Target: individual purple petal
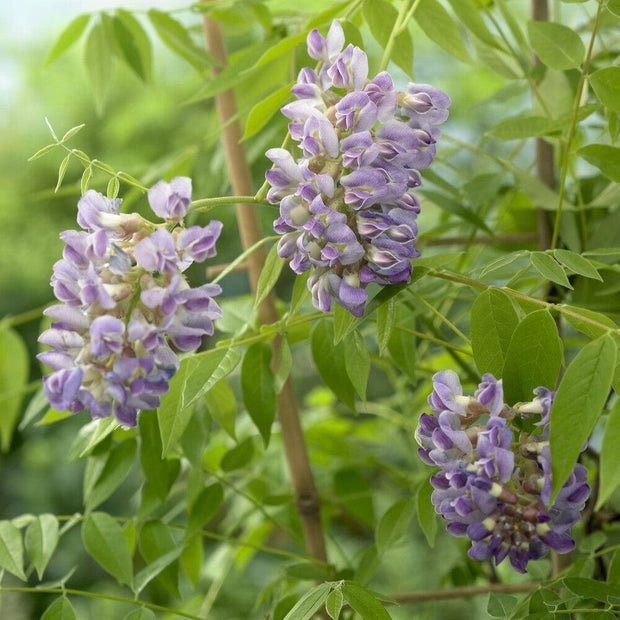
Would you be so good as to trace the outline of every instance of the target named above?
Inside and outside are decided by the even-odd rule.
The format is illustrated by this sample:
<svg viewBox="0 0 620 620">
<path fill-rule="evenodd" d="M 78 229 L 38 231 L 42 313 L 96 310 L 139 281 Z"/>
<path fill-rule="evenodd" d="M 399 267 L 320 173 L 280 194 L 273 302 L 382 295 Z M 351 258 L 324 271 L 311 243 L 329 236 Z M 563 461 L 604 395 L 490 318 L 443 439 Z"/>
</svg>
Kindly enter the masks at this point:
<svg viewBox="0 0 620 620">
<path fill-rule="evenodd" d="M 224 224 L 216 220 L 212 220 L 206 227 L 194 226 L 182 231 L 177 238 L 177 249 L 180 253 L 183 259 L 188 258 L 195 262 L 201 262 L 216 255 L 215 245 Z"/>
<path fill-rule="evenodd" d="M 148 198 L 149 204 L 154 213 L 163 219 L 170 221 L 178 221 L 184 217 L 188 209 L 191 202 L 192 188 L 192 182 L 190 177 L 174 177 L 169 184 L 162 180 L 158 182 L 148 190 Z"/>
<path fill-rule="evenodd" d="M 123 336 L 125 329 L 123 322 L 119 319 L 112 316 L 103 315 L 94 319 L 90 327 L 91 343 L 91 352 L 97 356 L 103 357 L 120 353 L 123 347 Z"/>
<path fill-rule="evenodd" d="M 172 273 L 176 271 L 179 261 L 176 251 L 174 241 L 170 233 L 165 228 L 160 228 L 148 237 L 140 241 L 134 248 L 134 256 L 139 266 L 150 272 Z"/>
<path fill-rule="evenodd" d="M 82 368 L 69 368 L 57 371 L 44 377 L 43 384 L 45 393 L 51 405 L 58 411 L 65 411 L 70 409 L 74 401 L 82 381 L 83 373 Z"/>
</svg>

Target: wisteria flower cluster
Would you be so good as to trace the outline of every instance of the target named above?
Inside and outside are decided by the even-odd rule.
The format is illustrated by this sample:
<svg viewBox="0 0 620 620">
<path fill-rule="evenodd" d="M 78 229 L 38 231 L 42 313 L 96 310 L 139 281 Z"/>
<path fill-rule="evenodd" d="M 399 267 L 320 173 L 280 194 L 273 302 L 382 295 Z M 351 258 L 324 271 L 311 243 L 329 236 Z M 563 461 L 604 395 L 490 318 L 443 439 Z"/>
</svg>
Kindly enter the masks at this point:
<svg viewBox="0 0 620 620">
<path fill-rule="evenodd" d="M 543 387 L 536 388 L 533 401 L 510 406 L 504 403 L 502 382 L 486 373 L 473 397 L 464 395 L 458 376 L 450 370 L 437 373 L 433 378 L 434 389 L 428 400 L 434 414 L 422 413 L 416 432 L 420 457 L 426 464 L 439 467 L 440 471 L 430 478 L 433 487 L 432 502 L 436 510 L 447 522 L 447 531 L 456 536 L 468 536 L 473 542 L 467 554 L 474 560 L 495 559 L 496 565 L 508 557 L 513 568 L 519 572 L 525 572 L 528 561 L 543 558 L 551 548 L 559 553 L 567 553 L 576 546 L 570 535 L 570 528 L 578 521 L 590 492 L 585 467 L 578 463 L 551 506 L 551 467 L 548 437 L 549 415 L 555 393 Z M 514 432 L 511 426 L 517 417 L 535 419 L 540 432 L 532 433 Z"/>
<path fill-rule="evenodd" d="M 289 132 L 304 154 L 296 161 L 286 149 L 274 148 L 265 153 L 275 166 L 265 174 L 271 187 L 266 197 L 271 203 L 280 205 L 280 216 L 274 223 L 274 230 L 282 236 L 277 249 L 280 257 L 290 259 L 290 267 L 298 274 L 311 270 L 308 283 L 315 306 L 325 312 L 330 311 L 333 299 L 356 316 L 362 316 L 367 300 L 366 286 L 372 281 L 381 285 L 408 283 L 412 272 L 411 259 L 420 255 L 416 248 L 419 201 L 412 190 L 421 184 L 420 170 L 431 165 L 439 132 L 436 126 L 447 119 L 450 99 L 444 92 L 430 85 L 410 83 L 403 92 L 396 91 L 391 75 L 384 71 L 368 81 L 368 58 L 360 48 L 350 45 L 344 48 L 344 35 L 340 22 L 334 21 L 325 39 L 316 29 L 308 34 L 308 55 L 320 62 L 320 69 L 303 68 L 292 91 L 297 100 L 284 106 L 281 112 L 290 119 Z"/>
<path fill-rule="evenodd" d="M 59 235 L 65 244 L 63 258 L 55 264 L 51 281 L 56 298 L 62 303 L 48 308 L 44 313 L 53 319 L 52 326 L 40 335 L 39 342 L 52 347 L 37 357 L 54 371 L 44 378 L 44 390 L 52 406 L 59 411 L 88 411 L 93 418 L 114 417 L 124 426 L 134 426 L 139 411 L 157 407 L 179 365 L 179 359 L 171 345 L 182 352 L 197 349 L 204 335 L 213 335 L 213 321 L 222 315 L 213 297 L 221 292 L 219 285 L 207 284 L 194 288 L 189 286 L 183 272 L 194 262 L 200 262 L 215 255 L 215 244 L 223 224 L 213 220 L 206 226 L 184 227 L 182 221 L 191 202 L 191 178 L 175 177 L 169 184 L 161 180 L 147 192 L 151 209 L 166 223 L 154 224 L 136 213 L 120 214 L 121 199 L 110 199 L 91 189 L 79 200 L 77 222 L 83 230 L 68 230 Z"/>
</svg>

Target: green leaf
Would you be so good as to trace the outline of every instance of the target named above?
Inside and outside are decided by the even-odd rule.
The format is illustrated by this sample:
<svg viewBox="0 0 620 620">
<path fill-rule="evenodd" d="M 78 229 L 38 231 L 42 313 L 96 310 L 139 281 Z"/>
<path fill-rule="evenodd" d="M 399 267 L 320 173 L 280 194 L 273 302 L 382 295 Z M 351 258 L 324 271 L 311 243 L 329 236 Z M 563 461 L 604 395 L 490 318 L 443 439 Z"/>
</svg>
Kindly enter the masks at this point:
<svg viewBox="0 0 620 620">
<path fill-rule="evenodd" d="M 595 321 L 612 329 L 618 328 L 614 321 L 605 315 L 588 309 L 562 304 L 562 307 L 572 310 L 571 314 L 565 313 L 562 314 L 563 318 L 575 329 L 583 333 L 592 338 L 596 338 L 610 331 L 592 324 L 590 321 Z"/>
<path fill-rule="evenodd" d="M 325 607 L 327 612 L 332 620 L 338 620 L 343 606 L 344 601 L 344 597 L 342 593 L 339 589 L 335 589 L 330 593 L 325 602 Z"/>
<path fill-rule="evenodd" d="M 83 544 L 90 555 L 100 564 L 103 569 L 122 583 L 131 586 L 133 579 L 133 569 L 131 556 L 127 539 L 118 523 L 107 513 L 99 512 L 93 512 L 86 517 L 81 530 Z"/>
<path fill-rule="evenodd" d="M 135 72 L 138 77 L 144 81 L 148 81 L 150 70 L 151 55 L 150 44 L 148 37 L 138 22 L 129 12 L 117 10 L 117 15 L 112 17 L 112 27 L 114 36 L 118 46 L 119 54 L 129 67 Z"/>
<path fill-rule="evenodd" d="M 421 0 L 414 14 L 414 18 L 427 36 L 456 58 L 470 64 L 472 60 L 463 41 L 458 27 L 444 7 L 440 4 L 438 0 Z"/>
<path fill-rule="evenodd" d="M 582 276 L 603 281 L 603 280 L 598 271 L 590 261 L 579 254 L 563 249 L 558 249 L 553 252 L 556 261 L 557 260 L 571 271 Z"/>
<path fill-rule="evenodd" d="M 585 599 L 594 599 L 608 604 L 609 597 L 620 597 L 620 587 L 581 577 L 566 577 L 560 581 L 573 593 Z"/>
<path fill-rule="evenodd" d="M 448 0 L 452 9 L 459 19 L 461 23 L 465 25 L 468 31 L 474 35 L 481 41 L 492 47 L 499 47 L 496 38 L 489 30 L 481 14 L 482 13 L 481 6 L 476 0 Z"/>
<path fill-rule="evenodd" d="M 85 30 L 91 18 L 90 14 L 82 14 L 73 19 L 62 32 L 49 54 L 46 60 L 46 64 L 50 64 L 54 61 L 75 43 L 81 36 Z"/>
<path fill-rule="evenodd" d="M 248 347 L 242 363 L 241 374 L 241 387 L 244 404 L 249 415 L 261 434 L 266 447 L 269 442 L 271 429 L 276 413 L 276 397 L 273 373 L 270 366 L 272 355 L 272 349 L 269 344 L 262 342 L 257 342 Z"/>
<path fill-rule="evenodd" d="M 28 162 L 33 161 L 50 152 L 55 149 L 58 145 L 55 143 L 53 144 L 49 144 L 43 147 L 37 151 L 30 157 L 29 156 Z"/>
<path fill-rule="evenodd" d="M 28 426 L 33 421 L 49 410 L 49 403 L 42 387 L 41 387 L 30 400 L 22 417 L 18 427 L 21 431 Z M 73 415 L 69 412 L 70 415 Z"/>
<path fill-rule="evenodd" d="M 531 137 L 544 135 L 558 130 L 558 126 L 556 122 L 547 117 L 527 115 L 520 115 L 502 121 L 488 130 L 489 134 L 501 140 L 508 140 L 525 139 Z"/>
<path fill-rule="evenodd" d="M 578 149 L 577 154 L 589 163 L 597 168 L 607 177 L 615 182 L 620 182 L 620 148 L 602 144 L 591 144 Z"/>
<path fill-rule="evenodd" d="M 533 50 L 544 64 L 556 70 L 564 70 L 579 67 L 585 58 L 585 47 L 576 31 L 567 26 L 554 22 L 528 21 L 528 34 Z"/>
<path fill-rule="evenodd" d="M 201 534 L 197 534 L 188 539 L 186 537 L 180 560 L 183 570 L 195 589 L 199 581 L 204 558 L 203 539 Z"/>
<path fill-rule="evenodd" d="M 586 345 L 576 356 L 567 368 L 559 386 L 551 409 L 549 442 L 551 447 L 552 478 L 553 484 L 552 497 L 553 501 L 569 476 L 585 443 L 589 437 L 608 397 L 614 373 L 616 361 L 616 345 L 611 336 L 605 335 Z"/>
<path fill-rule="evenodd" d="M 331 574 L 329 568 L 323 565 L 316 564 L 315 562 L 299 562 L 286 567 L 286 575 L 296 580 L 311 580 L 315 581 L 328 579 Z"/>
<path fill-rule="evenodd" d="M 346 362 L 345 347 L 343 343 L 334 344 L 334 327 L 331 321 L 327 319 L 323 319 L 316 324 L 311 334 L 311 351 L 316 366 L 323 381 L 340 400 L 351 409 L 355 410 L 355 390 L 346 371 Z"/>
<path fill-rule="evenodd" d="M 120 183 L 117 176 L 114 176 L 109 179 L 106 189 L 106 197 L 113 199 L 117 197 L 119 192 L 120 187 Z"/>
<path fill-rule="evenodd" d="M 384 514 L 379 522 L 376 531 L 376 545 L 379 556 L 383 555 L 396 542 L 407 532 L 415 511 L 415 506 L 413 498 L 408 498 L 399 501 L 392 505 Z"/>
<path fill-rule="evenodd" d="M 267 255 L 263 269 L 261 271 L 257 285 L 255 306 L 258 306 L 267 296 L 271 291 L 276 283 L 281 273 L 283 267 L 286 261 L 278 256 L 278 245 L 274 244 Z"/>
<path fill-rule="evenodd" d="M 94 479 L 87 481 L 87 477 L 85 477 L 84 499 L 86 511 L 90 511 L 108 498 L 120 485 L 126 478 L 134 463 L 136 451 L 136 441 L 133 439 L 128 439 L 116 445 L 106 456 L 105 463 L 99 475 Z"/>
<path fill-rule="evenodd" d="M 518 325 L 514 331 L 506 355 L 506 359 L 503 374 L 503 382 L 505 401 L 509 403 L 524 402 L 531 400 L 533 396 L 533 390 L 540 385 L 553 390 L 555 386 L 563 359 L 562 350 L 562 344 L 559 338 L 556 325 L 554 320 L 547 310 L 538 310 L 526 316 Z"/>
<path fill-rule="evenodd" d="M 61 186 L 66 172 L 67 167 L 71 157 L 71 153 L 68 153 L 63 159 L 59 167 L 57 183 L 54 190 L 54 193 L 57 193 Z"/>
<path fill-rule="evenodd" d="M 255 63 L 254 67 L 259 67 L 279 58 L 286 54 L 287 54 L 301 44 L 306 41 L 307 34 L 303 32 L 296 35 L 284 38 L 280 40 L 261 55 L 259 59 Z"/>
<path fill-rule="evenodd" d="M 379 349 L 379 354 L 384 355 L 387 349 L 393 331 L 395 320 L 395 299 L 393 298 L 378 308 L 376 313 L 377 317 L 377 342 Z"/>
<path fill-rule="evenodd" d="M 87 165 L 82 175 L 80 185 L 80 189 L 82 196 L 86 193 L 89 188 L 91 180 L 93 175 L 92 165 Z"/>
<path fill-rule="evenodd" d="M 188 523 L 185 535 L 186 540 L 201 530 L 217 513 L 223 504 L 224 496 L 222 485 L 218 483 L 213 483 L 200 491 L 189 507 L 189 511 Z"/>
<path fill-rule="evenodd" d="M 551 256 L 543 252 L 532 252 L 530 255 L 531 262 L 535 269 L 546 279 L 571 289 L 573 288 L 568 279 L 561 265 Z"/>
<path fill-rule="evenodd" d="M 173 52 L 193 66 L 200 73 L 205 72 L 211 64 L 211 61 L 204 49 L 195 44 L 186 28 L 179 22 L 166 13 L 155 9 L 150 9 L 147 14 L 150 21 L 163 43 Z"/>
<path fill-rule="evenodd" d="M 320 609 L 325 602 L 331 589 L 331 584 L 327 583 L 322 583 L 305 594 L 285 616 L 284 620 L 311 620 L 316 612 Z"/>
<path fill-rule="evenodd" d="M 31 522 L 26 531 L 25 536 L 25 547 L 31 562 L 38 574 L 39 580 L 41 580 L 46 567 L 53 554 L 58 542 L 59 536 L 59 526 L 57 518 L 51 514 L 46 513 L 38 516 Z"/>
<path fill-rule="evenodd" d="M 182 551 L 182 547 L 177 547 L 148 563 L 146 567 L 141 570 L 136 574 L 134 582 L 134 590 L 138 595 L 151 581 L 157 577 L 174 562 L 178 559 Z M 173 580 L 175 575 L 178 580 L 178 567 L 169 570 Z M 177 590 L 172 590 L 174 594 Z"/>
<path fill-rule="evenodd" d="M 235 395 L 225 378 L 215 383 L 205 396 L 205 402 L 208 412 L 212 417 L 225 431 L 231 438 L 236 439 L 235 429 L 237 410 L 237 404 Z"/>
<path fill-rule="evenodd" d="M 110 417 L 104 419 L 94 420 L 83 426 L 78 432 L 77 436 L 69 449 L 67 458 L 71 461 L 80 459 L 88 455 L 97 445 L 103 441 L 120 426 L 114 417 Z"/>
<path fill-rule="evenodd" d="M 0 331 L 0 407 L 2 414 L 0 418 L 0 432 L 2 452 L 7 452 L 11 444 L 12 439 L 19 417 L 24 394 L 23 390 L 27 384 L 29 371 L 28 351 L 20 335 L 11 327 L 1 326 Z"/>
<path fill-rule="evenodd" d="M 103 111 L 111 83 L 112 71 L 112 65 L 111 58 L 113 53 L 113 49 L 110 45 L 107 39 L 104 27 L 102 23 L 96 23 L 91 30 L 86 41 L 84 59 L 94 96 L 97 113 L 101 115 Z M 83 182 L 82 194 L 85 193 L 84 185 L 88 185 Z"/>
<path fill-rule="evenodd" d="M 417 513 L 418 522 L 430 547 L 434 546 L 435 539 L 437 531 L 437 516 L 435 512 L 434 507 L 431 501 L 431 496 L 434 490 L 428 478 L 420 486 L 416 495 Z"/>
<path fill-rule="evenodd" d="M 341 590 L 347 603 L 361 616 L 363 620 L 389 620 L 390 616 L 383 606 L 370 591 L 365 588 L 358 583 L 351 581 L 345 581 L 342 586 Z"/>
<path fill-rule="evenodd" d="M 427 200 L 431 201 L 441 209 L 473 225 L 477 228 L 485 231 L 490 234 L 494 234 L 484 220 L 479 217 L 472 209 L 467 208 L 462 205 L 462 201 L 453 196 L 430 190 L 424 190 L 422 193 Z"/>
<path fill-rule="evenodd" d="M 293 359 L 291 349 L 288 343 L 288 339 L 283 336 L 280 340 L 278 353 L 277 366 L 275 370 L 274 382 L 276 393 L 279 394 L 290 375 L 293 364 Z"/>
<path fill-rule="evenodd" d="M 470 325 L 472 348 L 475 362 L 480 374 L 490 373 L 499 379 L 502 375 L 507 353 L 512 335 L 519 322 L 519 317 L 509 297 L 498 289 L 488 289 L 478 296 L 472 307 L 470 317 Z"/>
<path fill-rule="evenodd" d="M 239 352 L 234 349 L 217 348 L 204 353 L 184 358 L 181 362 L 179 370 L 170 382 L 170 390 L 162 396 L 160 406 L 157 412 L 162 442 L 163 455 L 167 456 L 185 430 L 193 413 L 193 405 L 197 400 L 210 390 L 212 386 L 231 372 L 236 366 L 240 358 Z"/>
<path fill-rule="evenodd" d="M 589 82 L 597 96 L 603 105 L 613 112 L 620 113 L 620 67 L 616 66 L 608 66 L 592 73 L 589 77 Z"/>
<path fill-rule="evenodd" d="M 162 503 L 164 503 L 172 486 L 180 471 L 180 459 L 167 459 L 162 457 L 162 444 L 157 415 L 152 411 L 140 413 L 138 420 L 138 424 L 140 435 L 140 462 L 149 487 Z"/>
<path fill-rule="evenodd" d="M 69 600 L 66 596 L 61 596 L 54 601 L 45 611 L 39 620 L 76 620 L 77 616 L 73 607 Z"/>
<path fill-rule="evenodd" d="M 125 616 L 123 620 L 156 620 L 155 614 L 149 609 L 145 607 L 141 607 L 130 612 Z"/>
<path fill-rule="evenodd" d="M 11 573 L 23 581 L 28 581 L 23 569 L 24 561 L 22 538 L 20 530 L 10 521 L 3 519 L 0 523 L 0 568 L 4 569 Z"/>
<path fill-rule="evenodd" d="M 244 467 L 250 462 L 254 454 L 254 443 L 252 438 L 248 438 L 224 454 L 220 462 L 220 467 L 223 471 L 228 472 Z"/>
<path fill-rule="evenodd" d="M 510 617 L 512 611 L 516 606 L 518 599 L 514 596 L 506 594 L 491 592 L 487 606 L 487 612 L 490 617 L 504 619 Z"/>
<path fill-rule="evenodd" d="M 176 560 L 182 551 L 182 546 L 177 544 L 172 536 L 170 529 L 166 524 L 159 520 L 149 520 L 142 525 L 139 534 L 139 546 L 141 555 L 149 565 L 155 564 L 158 569 L 156 575 L 151 572 L 140 576 L 141 581 L 146 581 L 147 575 L 149 581 L 154 577 L 169 591 L 179 599 L 178 582 L 179 565 Z M 137 574 L 135 590 L 137 593 L 146 583 L 139 583 Z"/>
<path fill-rule="evenodd" d="M 345 363 L 345 368 L 348 376 L 357 393 L 364 402 L 366 399 L 366 392 L 368 380 L 370 372 L 370 355 L 363 338 L 359 331 L 355 330 L 344 339 Z"/>
<path fill-rule="evenodd" d="M 283 104 L 291 98 L 291 88 L 296 83 L 292 82 L 263 97 L 259 102 L 255 104 L 249 112 L 242 140 L 245 140 L 253 136 L 263 129 L 275 114 L 279 111 Z M 278 257 L 280 262 L 280 272 L 285 261 Z M 277 249 L 277 244 L 273 247 Z M 272 285 L 275 284 L 275 280 Z"/>
</svg>

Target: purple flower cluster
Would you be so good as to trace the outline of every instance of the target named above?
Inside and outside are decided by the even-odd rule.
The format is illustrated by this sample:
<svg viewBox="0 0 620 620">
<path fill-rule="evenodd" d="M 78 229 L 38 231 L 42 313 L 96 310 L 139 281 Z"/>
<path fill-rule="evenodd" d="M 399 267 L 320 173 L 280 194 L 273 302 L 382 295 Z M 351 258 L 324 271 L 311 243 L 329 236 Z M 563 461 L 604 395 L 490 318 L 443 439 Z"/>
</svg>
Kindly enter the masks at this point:
<svg viewBox="0 0 620 620">
<path fill-rule="evenodd" d="M 432 501 L 436 511 L 447 521 L 447 531 L 456 536 L 467 536 L 473 541 L 468 553 L 473 560 L 485 560 L 494 558 L 497 565 L 507 556 L 514 570 L 525 572 L 528 561 L 544 557 L 550 548 L 559 553 L 567 553 L 576 546 L 570 535 L 570 528 L 578 521 L 590 492 L 585 467 L 578 463 L 551 506 L 551 468 L 548 435 L 549 414 L 555 393 L 545 388 L 536 388 L 533 401 L 510 407 L 503 402 L 502 382 L 489 374 L 484 375 L 474 397 L 464 396 L 458 376 L 452 371 L 442 371 L 433 376 L 433 391 L 428 400 L 434 415 L 425 413 L 421 415 L 416 432 L 420 457 L 426 464 L 439 467 L 440 471 L 430 478 L 433 488 Z M 511 422 L 517 417 L 540 416 L 541 434 L 512 433 Z"/>
<path fill-rule="evenodd" d="M 93 418 L 114 416 L 123 426 L 135 426 L 138 411 L 158 407 L 172 377 L 179 367 L 179 360 L 170 343 L 180 351 L 190 351 L 200 346 L 203 336 L 213 334 L 213 321 L 222 315 L 213 297 L 222 291 L 218 285 L 207 284 L 194 288 L 189 286 L 183 273 L 191 264 L 215 255 L 215 244 L 223 224 L 214 220 L 204 227 L 179 225 L 191 202 L 191 178 L 175 177 L 170 184 L 160 181 L 148 191 L 148 199 L 152 210 L 167 223 L 155 224 L 134 213 L 119 213 L 121 199 L 110 199 L 91 189 L 79 200 L 77 221 L 83 230 L 68 230 L 59 235 L 65 244 L 63 258 L 55 264 L 51 284 L 60 303 L 49 308 L 44 313 L 54 319 L 50 328 L 41 334 L 39 341 L 52 348 L 39 354 L 38 358 L 54 371 L 44 378 L 44 390 L 52 406 L 57 410 L 88 411 Z"/>
<path fill-rule="evenodd" d="M 278 248 L 279 255 L 290 260 L 291 269 L 299 274 L 312 269 L 308 282 L 315 306 L 325 312 L 331 311 L 332 299 L 356 316 L 362 316 L 367 299 L 366 286 L 373 281 L 381 285 L 409 283 L 412 270 L 411 259 L 420 255 L 415 246 L 420 205 L 412 189 L 422 184 L 419 171 L 429 166 L 435 156 L 435 145 L 439 132 L 436 126 L 447 118 L 450 99 L 443 91 L 426 84 L 409 84 L 404 92 L 397 91 L 389 74 L 385 71 L 368 81 L 368 58 L 362 50 L 349 44 L 344 50 L 344 34 L 340 22 L 334 21 L 325 39 L 316 29 L 309 33 L 307 41 L 309 55 L 320 62 L 319 73 L 308 67 L 302 69 L 292 90 L 297 100 L 283 107 L 282 112 L 288 118 L 290 134 L 304 153 L 297 162 L 288 151 L 280 148 L 269 149 L 266 154 L 275 166 L 265 174 L 271 188 L 266 196 L 271 203 L 280 205 L 280 216 L 274 223 L 274 230 L 282 236 Z"/>
</svg>

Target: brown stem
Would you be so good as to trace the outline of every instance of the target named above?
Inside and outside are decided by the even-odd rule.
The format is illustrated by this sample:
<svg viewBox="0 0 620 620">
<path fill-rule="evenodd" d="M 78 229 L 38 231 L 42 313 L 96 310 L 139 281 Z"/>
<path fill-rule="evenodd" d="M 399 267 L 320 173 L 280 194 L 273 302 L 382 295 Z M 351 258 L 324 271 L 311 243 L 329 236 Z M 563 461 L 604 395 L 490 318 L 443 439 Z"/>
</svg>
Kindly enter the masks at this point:
<svg viewBox="0 0 620 620">
<path fill-rule="evenodd" d="M 461 598 L 486 594 L 493 592 L 496 593 L 520 593 L 529 592 L 539 587 L 540 582 L 533 582 L 529 583 L 523 583 L 509 584 L 495 583 L 482 586 L 471 586 L 455 587 L 448 589 L 429 590 L 425 591 L 393 595 L 390 598 L 399 603 L 413 603 L 438 600 L 443 600 Z"/>
<path fill-rule="evenodd" d="M 539 179 L 550 188 L 554 188 L 556 182 L 555 175 L 554 150 L 552 144 L 542 138 L 536 138 L 536 168 Z M 539 250 L 547 250 L 551 245 L 552 231 L 547 212 L 543 209 L 539 207 L 537 212 L 538 218 L 538 244 Z M 547 0 L 532 0 L 531 7 L 531 16 L 534 21 L 548 21 L 548 7 Z M 533 54 L 533 63 L 535 66 L 541 64 L 537 56 Z"/>
<path fill-rule="evenodd" d="M 289 378 L 277 398 L 277 407 L 285 453 L 296 500 L 296 506 L 301 522 L 308 552 L 314 557 L 322 561 L 327 561 L 325 540 L 321 522 L 319 498 L 311 468 L 304 434 L 300 421 L 296 397 L 292 383 Z M 237 112 L 235 93 L 231 90 L 217 95 L 215 99 L 222 130 L 222 136 L 233 192 L 236 196 L 253 194 L 251 176 L 238 122 L 231 122 Z M 236 205 L 236 215 L 243 247 L 247 249 L 262 239 L 259 220 L 255 210 L 242 205 Z M 220 23 L 204 15 L 203 20 L 203 29 L 210 53 L 220 61 L 220 68 L 214 70 L 215 74 L 227 65 L 227 53 Z M 265 254 L 262 247 L 248 256 L 247 265 L 251 289 L 255 295 L 259 277 L 265 262 Z M 279 319 L 274 299 L 270 294 L 259 306 L 259 321 L 264 324 L 271 324 Z M 273 339 L 273 365 L 277 365 L 281 344 L 281 336 Z"/>
</svg>

